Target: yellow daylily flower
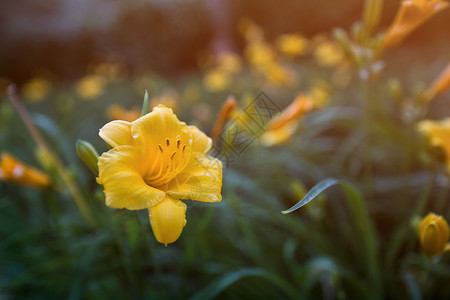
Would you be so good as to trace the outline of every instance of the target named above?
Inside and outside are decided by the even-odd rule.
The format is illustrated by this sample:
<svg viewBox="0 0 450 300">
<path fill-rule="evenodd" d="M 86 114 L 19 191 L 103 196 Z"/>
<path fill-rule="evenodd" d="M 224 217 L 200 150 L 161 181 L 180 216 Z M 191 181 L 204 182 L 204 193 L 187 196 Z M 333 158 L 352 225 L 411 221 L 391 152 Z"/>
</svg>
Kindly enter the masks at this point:
<svg viewBox="0 0 450 300">
<path fill-rule="evenodd" d="M 129 122 L 131 122 L 137 119 L 141 116 L 141 114 L 140 110 L 136 109 L 136 108 L 128 110 L 119 105 L 111 105 L 107 110 L 106 115 L 107 113 L 108 118 L 112 120 L 121 120 Z"/>
<path fill-rule="evenodd" d="M 449 226 L 447 222 L 444 218 L 433 213 L 429 213 L 421 222 L 419 228 L 419 232 L 418 232 L 421 245 L 424 252 L 429 255 L 436 255 L 446 251 L 447 243 L 449 239 Z"/>
<path fill-rule="evenodd" d="M 2 180 L 30 187 L 39 188 L 44 188 L 49 186 L 50 182 L 49 178 L 46 174 L 39 170 L 26 164 L 7 153 L 3 152 L 0 156 L 0 180 Z"/>
<path fill-rule="evenodd" d="M 99 75 L 89 75 L 82 78 L 77 82 L 75 87 L 76 91 L 80 97 L 87 100 L 91 100 L 96 98 L 102 94 L 106 85 L 106 81 L 104 77 Z"/>
<path fill-rule="evenodd" d="M 427 92 L 427 101 L 429 101 L 446 91 L 450 86 L 450 62 L 449 62 L 446 67 L 431 84 L 430 87 Z"/>
<path fill-rule="evenodd" d="M 161 104 L 167 107 L 172 109 L 175 113 L 177 112 L 179 99 L 180 97 L 177 91 L 172 89 L 168 89 L 159 95 L 152 97 L 149 101 L 151 107 L 158 106 L 156 105 Z"/>
<path fill-rule="evenodd" d="M 217 58 L 217 64 L 219 69 L 225 72 L 232 74 L 238 73 L 241 70 L 242 66 L 241 60 L 239 56 L 238 55 L 231 52 L 223 52 L 225 53 L 220 53 Z"/>
<path fill-rule="evenodd" d="M 313 101 L 309 98 L 303 95 L 298 95 L 294 100 L 279 116 L 273 118 L 268 125 L 267 129 L 264 133 L 260 138 L 261 143 L 266 146 L 270 146 L 277 145 L 287 142 L 289 139 L 295 132 L 298 126 L 297 120 L 311 110 L 314 106 Z"/>
<path fill-rule="evenodd" d="M 222 70 L 218 69 L 212 69 L 205 75 L 204 79 L 204 83 L 208 90 L 215 92 L 216 91 L 221 91 L 227 88 L 229 85 L 232 79 L 230 75 Z"/>
<path fill-rule="evenodd" d="M 329 40 L 325 39 L 320 41 L 317 46 L 314 50 L 314 56 L 319 65 L 326 67 L 332 67 L 337 65 L 343 62 L 345 57 L 342 50 L 336 42 Z"/>
<path fill-rule="evenodd" d="M 448 2 L 440 0 L 403 0 L 394 20 L 387 30 L 383 41 L 382 48 L 385 49 L 394 47 L 398 45 L 413 31 L 434 15 L 444 9 L 448 6 Z"/>
<path fill-rule="evenodd" d="M 110 122 L 100 129 L 99 136 L 113 148 L 102 154 L 98 160 L 99 174 L 97 180 L 104 188 L 106 206 L 117 208 L 124 208 L 132 210 L 148 209 L 151 226 L 157 240 L 161 243 L 166 245 L 177 240 L 186 222 L 185 216 L 186 206 L 180 199 L 187 199 L 206 202 L 221 202 L 222 168 L 222 163 L 217 159 L 206 154 L 211 148 L 212 140 L 196 127 L 180 122 L 172 110 L 162 105 L 157 105 L 150 114 L 142 116 L 132 123 L 118 120 Z"/>
<path fill-rule="evenodd" d="M 423 133 L 429 137 L 432 144 L 434 146 L 442 147 L 446 154 L 447 160 L 447 165 L 450 170 L 450 117 L 441 121 L 425 120 L 418 123 L 418 130 Z"/>
<path fill-rule="evenodd" d="M 37 77 L 32 79 L 25 84 L 22 89 L 23 94 L 26 99 L 33 102 L 37 102 L 44 99 L 46 97 L 47 97 L 51 90 L 52 86 L 49 80 L 39 77 Z"/>
<path fill-rule="evenodd" d="M 301 55 L 305 53 L 308 47 L 308 40 L 302 36 L 297 34 L 285 34 L 278 37 L 276 43 L 279 51 L 287 56 L 296 57 Z"/>
</svg>

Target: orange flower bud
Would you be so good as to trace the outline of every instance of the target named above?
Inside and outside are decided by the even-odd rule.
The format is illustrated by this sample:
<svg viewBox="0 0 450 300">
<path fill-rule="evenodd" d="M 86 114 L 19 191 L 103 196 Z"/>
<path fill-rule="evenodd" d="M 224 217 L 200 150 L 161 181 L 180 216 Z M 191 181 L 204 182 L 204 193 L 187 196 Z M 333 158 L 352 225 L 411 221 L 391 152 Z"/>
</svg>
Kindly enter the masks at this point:
<svg viewBox="0 0 450 300">
<path fill-rule="evenodd" d="M 47 187 L 50 183 L 48 176 L 44 173 L 18 160 L 9 154 L 3 152 L 0 157 L 0 180 L 3 180 L 22 185 L 37 188 L 42 188 Z"/>
<path fill-rule="evenodd" d="M 224 127 L 226 123 L 229 119 L 231 114 L 236 108 L 238 104 L 236 100 L 233 96 L 229 96 L 222 106 L 219 113 L 216 121 L 213 127 L 211 135 L 212 139 L 215 140 L 217 139 Z"/>
</svg>

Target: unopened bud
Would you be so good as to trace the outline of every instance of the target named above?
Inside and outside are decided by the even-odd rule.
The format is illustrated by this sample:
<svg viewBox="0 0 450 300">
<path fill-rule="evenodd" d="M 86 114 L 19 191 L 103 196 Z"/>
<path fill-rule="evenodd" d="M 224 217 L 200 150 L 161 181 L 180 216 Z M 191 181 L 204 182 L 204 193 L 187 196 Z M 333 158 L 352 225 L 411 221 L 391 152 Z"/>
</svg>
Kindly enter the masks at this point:
<svg viewBox="0 0 450 300">
<path fill-rule="evenodd" d="M 77 154 L 82 161 L 86 164 L 96 177 L 99 174 L 97 162 L 98 162 L 98 153 L 96 150 L 89 142 L 82 140 L 78 139 L 76 143 L 76 150 Z"/>
<path fill-rule="evenodd" d="M 422 221 L 419 228 L 419 235 L 421 246 L 424 252 L 429 255 L 434 255 L 442 253 L 446 248 L 449 237 L 449 226 L 444 218 L 433 213 L 429 213 Z"/>
</svg>

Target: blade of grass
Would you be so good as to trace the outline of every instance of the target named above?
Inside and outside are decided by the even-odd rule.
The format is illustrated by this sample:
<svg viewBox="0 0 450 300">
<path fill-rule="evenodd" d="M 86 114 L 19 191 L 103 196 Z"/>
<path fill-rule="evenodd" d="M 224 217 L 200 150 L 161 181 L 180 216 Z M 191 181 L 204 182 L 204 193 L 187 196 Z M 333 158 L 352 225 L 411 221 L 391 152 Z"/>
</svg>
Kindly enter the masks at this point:
<svg viewBox="0 0 450 300">
<path fill-rule="evenodd" d="M 210 284 L 191 297 L 190 300 L 198 300 L 213 299 L 233 284 L 238 281 L 246 277 L 250 277 L 250 276 L 263 278 L 267 280 L 278 287 L 284 292 L 292 299 L 296 299 L 298 295 L 297 290 L 282 278 L 276 274 L 260 268 L 244 268 L 230 273 L 219 279 Z"/>
<path fill-rule="evenodd" d="M 367 258 L 366 259 L 368 277 L 374 292 L 370 294 L 374 298 L 379 298 L 382 294 L 382 284 L 379 267 L 377 251 L 378 247 L 376 233 L 363 197 L 359 191 L 352 185 L 340 180 L 332 178 L 322 180 L 318 183 L 296 204 L 292 207 L 282 212 L 284 214 L 290 213 L 300 208 L 315 199 L 316 197 L 329 188 L 335 185 L 339 185 L 344 192 L 355 222 L 360 233 Z"/>
</svg>

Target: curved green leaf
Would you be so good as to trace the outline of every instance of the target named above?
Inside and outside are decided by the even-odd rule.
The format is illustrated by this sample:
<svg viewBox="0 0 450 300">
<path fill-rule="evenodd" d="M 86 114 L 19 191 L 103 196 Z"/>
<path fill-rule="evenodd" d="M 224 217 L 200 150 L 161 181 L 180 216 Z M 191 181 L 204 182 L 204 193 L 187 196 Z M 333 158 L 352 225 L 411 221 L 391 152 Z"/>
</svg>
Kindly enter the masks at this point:
<svg viewBox="0 0 450 300">
<path fill-rule="evenodd" d="M 376 233 L 367 207 L 362 194 L 351 184 L 332 178 L 328 178 L 317 183 L 297 204 L 281 213 L 287 214 L 300 208 L 310 202 L 327 189 L 335 185 L 339 185 L 345 194 L 347 200 L 357 229 L 359 229 L 360 238 L 362 242 L 362 253 L 365 253 L 367 266 L 367 275 L 373 289 L 372 297 L 376 299 L 382 296 L 382 280 L 380 276 L 379 262 L 378 253 L 377 255 L 378 246 Z"/>
<path fill-rule="evenodd" d="M 297 298 L 297 291 L 288 283 L 282 278 L 276 274 L 263 269 L 257 268 L 244 268 L 230 273 L 208 285 L 190 298 L 190 300 L 197 300 L 212 299 L 214 298 L 233 284 L 238 281 L 246 277 L 254 276 L 264 278 L 284 291 L 289 297 L 294 299 Z"/>
<path fill-rule="evenodd" d="M 337 180 L 332 178 L 330 178 L 321 181 L 312 188 L 299 202 L 290 208 L 281 212 L 284 214 L 287 214 L 292 212 L 298 209 L 307 204 L 311 201 L 313 200 L 324 191 L 330 187 L 332 186 L 340 183 L 341 182 Z"/>
</svg>

